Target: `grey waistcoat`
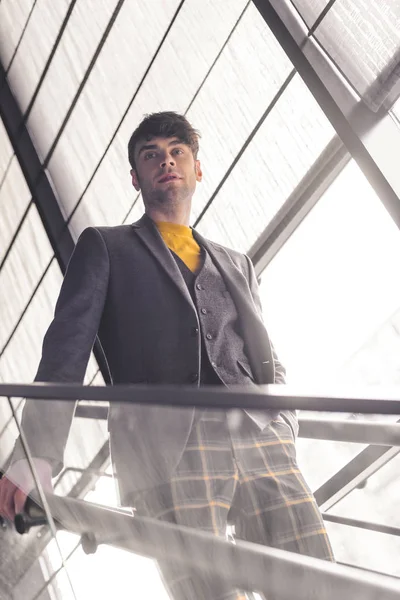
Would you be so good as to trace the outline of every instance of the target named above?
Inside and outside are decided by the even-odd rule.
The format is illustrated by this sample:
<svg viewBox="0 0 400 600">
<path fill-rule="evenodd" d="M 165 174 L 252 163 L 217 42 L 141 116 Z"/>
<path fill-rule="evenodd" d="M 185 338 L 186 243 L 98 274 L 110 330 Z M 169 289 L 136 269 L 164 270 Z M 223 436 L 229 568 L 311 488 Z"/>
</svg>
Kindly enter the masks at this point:
<svg viewBox="0 0 400 600">
<path fill-rule="evenodd" d="M 201 366 L 200 385 L 214 385 L 223 384 L 227 386 L 234 385 L 256 385 L 246 351 L 243 338 L 240 329 L 240 322 L 235 304 L 225 284 L 224 279 L 206 251 L 202 248 L 202 255 L 203 263 L 197 275 L 194 275 L 178 255 L 171 251 L 187 285 L 198 313 L 201 326 Z M 267 411 L 245 411 L 258 426 L 264 428 L 271 420 L 271 414 Z"/>
</svg>

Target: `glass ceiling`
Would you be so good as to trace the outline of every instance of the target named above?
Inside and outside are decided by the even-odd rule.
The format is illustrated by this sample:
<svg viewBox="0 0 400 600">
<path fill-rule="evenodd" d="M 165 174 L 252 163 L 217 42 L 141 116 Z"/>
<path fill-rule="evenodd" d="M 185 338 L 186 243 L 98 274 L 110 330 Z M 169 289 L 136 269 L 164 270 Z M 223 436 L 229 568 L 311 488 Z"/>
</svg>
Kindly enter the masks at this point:
<svg viewBox="0 0 400 600">
<path fill-rule="evenodd" d="M 201 132 L 200 157 L 205 178 L 194 198 L 193 223 L 205 237 L 247 253 L 312 168 L 336 133 L 252 3 L 240 0 L 203 0 L 199 10 L 199 0 L 124 0 L 0 0 L 0 58 L 10 86 L 74 240 L 89 225 L 114 225 L 136 221 L 144 211 L 142 201 L 130 184 L 126 146 L 131 133 L 145 113 L 162 110 L 182 111 Z M 400 242 L 398 230 L 354 162 L 350 162 L 262 274 L 261 291 L 267 325 L 291 382 L 399 383 L 399 372 L 395 356 L 399 348 L 400 287 L 395 276 Z M 0 126 L 0 382 L 31 382 L 40 359 L 42 338 L 51 320 L 63 276 L 37 208 L 2 122 Z M 299 439 L 299 461 L 314 491 L 363 449 L 360 445 Z M 371 543 L 370 554 L 344 526 L 330 524 L 336 552 L 340 560 L 400 576 L 399 566 L 391 557 L 392 547 L 383 535 L 378 560 L 375 542 Z M 66 450 L 65 466 L 86 469 L 107 440 L 106 422 L 76 418 Z M 41 559 L 39 572 L 33 562 L 24 578 L 16 565 L 8 580 L 15 588 L 13 599 L 40 600 L 48 598 L 44 583 L 60 566 L 54 539 Z M 87 598 L 86 582 L 78 577 L 78 567 L 101 570 L 101 555 L 86 557 L 79 548 L 68 562 L 75 597 L 61 567 L 51 584 L 55 598 Z M 103 549 L 106 559 L 120 563 L 122 573 L 134 566 L 162 597 L 153 562 L 127 555 L 110 558 L 117 550 Z M 8 404 L 0 402 L 0 464 L 7 460 L 17 433 Z M 294 3 L 310 27 L 329 2 L 322 0 Z M 113 506 L 111 478 L 99 481 L 96 495 L 86 497 Z M 358 489 L 337 507 L 347 516 L 357 516 Z M 79 480 L 80 472 L 69 472 L 60 484 L 59 493 L 68 494 Z M 90 358 L 85 383 L 103 383 L 94 357 Z M 372 486 L 364 491 L 378 507 L 380 491 Z M 382 512 L 366 510 L 365 519 L 384 521 Z M 385 478 L 394 473 L 394 460 L 385 467 Z M 338 0 L 334 20 L 347 3 Z M 26 577 L 36 582 L 27 596 Z M 400 119 L 398 102 L 392 113 Z M 64 553 L 72 551 L 70 537 Z M 1 574 L 4 587 L 8 579 Z"/>
</svg>

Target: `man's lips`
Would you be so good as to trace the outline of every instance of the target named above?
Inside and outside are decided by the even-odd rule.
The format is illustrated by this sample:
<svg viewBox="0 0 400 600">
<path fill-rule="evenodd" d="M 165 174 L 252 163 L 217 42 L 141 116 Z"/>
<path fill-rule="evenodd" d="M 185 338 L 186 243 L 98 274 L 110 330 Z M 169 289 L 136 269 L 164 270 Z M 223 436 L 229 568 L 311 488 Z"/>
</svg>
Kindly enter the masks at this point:
<svg viewBox="0 0 400 600">
<path fill-rule="evenodd" d="M 180 179 L 181 178 L 177 176 L 179 175 L 173 174 L 169 174 L 165 175 L 157 181 L 160 183 L 162 183 L 174 180 Z"/>
</svg>

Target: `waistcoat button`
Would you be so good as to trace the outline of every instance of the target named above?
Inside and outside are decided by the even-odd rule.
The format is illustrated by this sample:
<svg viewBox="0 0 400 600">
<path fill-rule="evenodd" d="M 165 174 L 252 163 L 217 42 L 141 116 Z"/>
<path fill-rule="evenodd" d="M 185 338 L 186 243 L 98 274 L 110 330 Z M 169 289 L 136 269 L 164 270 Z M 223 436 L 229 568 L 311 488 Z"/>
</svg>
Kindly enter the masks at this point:
<svg viewBox="0 0 400 600">
<path fill-rule="evenodd" d="M 194 383 L 195 382 L 197 381 L 199 376 L 198 377 L 198 373 L 192 373 L 190 376 L 190 381 Z"/>
</svg>

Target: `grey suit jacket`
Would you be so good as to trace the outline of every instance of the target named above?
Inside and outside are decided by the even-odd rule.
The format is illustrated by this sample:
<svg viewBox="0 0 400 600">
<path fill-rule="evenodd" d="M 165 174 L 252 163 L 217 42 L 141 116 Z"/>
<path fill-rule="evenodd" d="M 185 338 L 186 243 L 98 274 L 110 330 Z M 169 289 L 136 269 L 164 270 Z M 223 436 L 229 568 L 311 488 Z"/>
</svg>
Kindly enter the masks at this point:
<svg viewBox="0 0 400 600">
<path fill-rule="evenodd" d="M 44 338 L 42 357 L 35 381 L 52 382 L 82 382 L 94 340 L 98 334 L 107 359 L 113 384 L 141 383 L 189 385 L 194 373 L 200 373 L 200 339 L 192 335 L 193 328 L 199 328 L 198 316 L 182 275 L 153 222 L 145 214 L 138 222 L 127 226 L 87 228 L 81 235 L 71 258 L 56 306 L 54 318 Z M 137 405 L 127 406 L 111 405 L 109 423 L 111 454 L 117 475 L 122 504 L 129 503 L 129 497 L 134 490 L 144 489 L 166 480 L 177 464 L 185 446 L 193 420 L 194 409 Z M 276 356 L 263 323 L 256 279 L 250 259 L 244 255 L 211 242 L 194 232 L 196 239 L 206 249 L 217 266 L 236 305 L 241 322 L 247 354 L 257 383 L 284 383 L 284 370 Z M 54 475 L 62 468 L 63 454 L 74 410 L 72 403 L 27 401 L 21 423 L 33 455 L 51 460 Z M 14 461 L 23 454 L 18 441 L 13 456 Z M 294 413 L 286 413 L 295 431 L 297 424 Z"/>
</svg>

